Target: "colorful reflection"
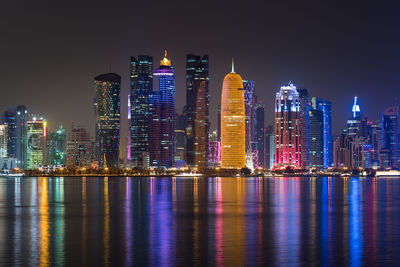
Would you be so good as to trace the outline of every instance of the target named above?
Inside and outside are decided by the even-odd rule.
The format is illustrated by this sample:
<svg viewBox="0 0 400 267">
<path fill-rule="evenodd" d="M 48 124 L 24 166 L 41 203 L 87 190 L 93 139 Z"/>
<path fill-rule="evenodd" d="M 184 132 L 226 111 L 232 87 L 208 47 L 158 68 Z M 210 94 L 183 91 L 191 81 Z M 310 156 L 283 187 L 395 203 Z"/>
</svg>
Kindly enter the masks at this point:
<svg viewBox="0 0 400 267">
<path fill-rule="evenodd" d="M 0 178 L 0 266 L 47 266 L 52 265 L 85 266 L 155 266 L 190 265 L 237 266 L 272 265 L 278 266 L 301 265 L 307 266 L 376 265 L 396 265 L 400 260 L 400 179 L 352 178 L 332 178 L 328 177 L 312 178 L 264 178 L 260 177 L 250 178 L 225 177 L 209 178 L 182 178 L 114 177 L 104 178 L 93 177 L 83 178 L 67 177 L 33 178 L 28 177 L 19 179 Z"/>
</svg>

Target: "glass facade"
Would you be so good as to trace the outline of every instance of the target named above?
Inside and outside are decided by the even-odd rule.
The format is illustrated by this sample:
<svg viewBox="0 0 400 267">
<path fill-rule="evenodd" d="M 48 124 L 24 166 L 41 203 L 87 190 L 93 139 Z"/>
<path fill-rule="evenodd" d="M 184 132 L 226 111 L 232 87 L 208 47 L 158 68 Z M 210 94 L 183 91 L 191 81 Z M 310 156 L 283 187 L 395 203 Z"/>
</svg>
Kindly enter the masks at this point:
<svg viewBox="0 0 400 267">
<path fill-rule="evenodd" d="M 100 154 L 97 157 L 99 161 L 99 166 L 103 168 L 107 167 L 110 168 L 119 168 L 119 153 L 120 131 L 120 101 L 121 79 L 119 75 L 112 73 L 104 74 L 95 77 L 97 117 L 97 137 Z"/>
<path fill-rule="evenodd" d="M 400 153 L 399 144 L 399 111 L 397 106 L 393 106 L 386 109 L 382 116 L 382 148 L 387 151 L 388 156 L 388 163 L 383 165 L 383 167 L 390 167 L 396 169 L 400 168 L 399 161 L 399 151 Z"/>
<path fill-rule="evenodd" d="M 208 148 L 209 118 L 209 60 L 208 55 L 201 56 L 190 54 L 186 55 L 186 104 L 184 111 L 186 118 L 186 134 L 187 138 L 186 149 L 186 160 L 189 166 L 200 168 L 206 168 Z"/>
<path fill-rule="evenodd" d="M 320 98 L 317 98 L 313 97 L 312 100 L 312 105 L 314 109 L 318 109 L 322 111 L 323 113 L 323 140 L 324 162 L 324 169 L 325 169 L 332 166 L 333 165 L 332 142 L 332 137 L 331 114 L 331 106 L 332 106 L 331 102 Z"/>
<path fill-rule="evenodd" d="M 46 141 L 47 133 L 47 122 L 42 119 L 38 119 L 34 117 L 33 119 L 27 122 L 27 160 L 26 169 L 35 169 L 45 164 Z"/>
<path fill-rule="evenodd" d="M 54 132 L 49 132 L 47 136 L 46 155 L 46 163 L 47 165 L 56 166 L 65 166 L 66 164 L 66 135 L 65 131 L 66 130 L 61 127 L 59 129 Z"/>
<path fill-rule="evenodd" d="M 287 167 L 296 168 L 304 168 L 307 166 L 303 166 L 301 154 L 302 152 L 301 141 L 302 139 L 300 109 L 300 99 L 299 94 L 295 86 L 291 83 L 286 86 L 282 86 L 280 90 L 276 95 L 275 108 L 275 154 L 274 169 L 282 169 Z"/>
<path fill-rule="evenodd" d="M 131 56 L 130 64 L 131 68 L 130 81 L 130 124 L 129 128 L 130 132 L 130 150 L 131 148 L 130 156 L 133 167 L 143 168 L 147 168 L 149 163 L 149 122 L 151 115 L 149 109 L 149 97 L 153 90 L 153 60 L 151 56 L 144 55 L 140 55 L 136 58 Z"/>
<path fill-rule="evenodd" d="M 174 117 L 175 95 L 175 85 L 174 70 L 170 61 L 167 57 L 167 52 L 165 52 L 165 57 L 160 62 L 160 67 L 154 71 L 153 75 L 158 77 L 159 90 L 158 91 L 159 96 L 158 123 L 159 124 L 158 129 L 154 134 L 158 134 L 158 140 L 159 144 L 158 147 L 159 151 L 158 164 L 153 167 L 163 168 L 161 167 L 167 168 L 172 167 L 174 160 Z M 154 129 L 150 129 L 151 132 L 154 132 Z"/>
<path fill-rule="evenodd" d="M 322 110 L 316 109 L 309 109 L 310 127 L 310 167 L 312 168 L 323 169 L 324 167 L 324 115 Z"/>
</svg>

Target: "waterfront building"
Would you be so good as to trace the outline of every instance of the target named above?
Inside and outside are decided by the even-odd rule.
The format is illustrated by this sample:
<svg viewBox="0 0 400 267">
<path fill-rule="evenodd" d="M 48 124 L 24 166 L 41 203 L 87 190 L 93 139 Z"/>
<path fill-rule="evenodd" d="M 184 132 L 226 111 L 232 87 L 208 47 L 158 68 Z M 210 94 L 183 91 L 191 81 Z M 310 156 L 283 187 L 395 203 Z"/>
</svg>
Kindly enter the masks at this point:
<svg viewBox="0 0 400 267">
<path fill-rule="evenodd" d="M 360 136 L 361 122 L 361 112 L 360 107 L 357 102 L 357 97 L 354 97 L 354 103 L 352 107 L 352 116 L 351 118 L 347 120 L 346 127 L 343 132 L 344 132 L 345 135 L 355 138 L 355 137 Z"/>
<path fill-rule="evenodd" d="M 26 168 L 27 154 L 27 127 L 28 113 L 26 108 L 22 105 L 10 108 L 3 114 L 3 123 L 7 125 L 8 130 L 7 137 L 8 138 L 7 145 L 7 157 L 12 158 L 17 158 L 16 163 L 19 168 Z"/>
<path fill-rule="evenodd" d="M 1 124 L 0 127 L 0 158 L 6 158 L 8 154 L 7 155 L 8 137 L 8 125 L 6 124 Z"/>
<path fill-rule="evenodd" d="M 53 132 L 49 132 L 47 136 L 46 155 L 46 165 L 57 166 L 65 166 L 66 164 L 66 135 L 65 130 L 61 125 L 60 128 L 57 130 Z"/>
<path fill-rule="evenodd" d="M 174 70 L 170 60 L 167 57 L 167 51 L 165 51 L 164 58 L 160 61 L 160 65 L 158 69 L 154 70 L 153 76 L 158 77 L 158 82 L 159 86 L 158 91 L 159 96 L 158 121 L 159 124 L 158 131 L 154 133 L 158 135 L 157 139 L 159 143 L 158 148 L 160 150 L 157 154 L 159 155 L 158 160 L 158 164 L 154 167 L 163 168 L 167 168 L 172 167 L 174 160 L 174 117 L 175 95 L 175 85 Z M 149 130 L 152 132 L 155 130 L 151 129 Z"/>
<path fill-rule="evenodd" d="M 186 133 L 185 128 L 186 119 L 184 115 L 176 113 L 174 117 L 175 117 L 174 138 L 174 161 L 183 160 L 185 160 L 186 137 Z"/>
<path fill-rule="evenodd" d="M 268 127 L 267 125 L 265 132 L 266 132 L 265 141 L 265 157 L 266 163 L 265 168 L 270 170 L 272 169 L 274 165 L 275 155 L 275 144 L 274 131 L 274 127 L 273 125 L 269 125 Z"/>
<path fill-rule="evenodd" d="M 354 142 L 352 137 L 350 137 L 345 134 L 341 134 L 340 136 L 336 138 L 333 145 L 334 167 L 337 168 L 344 168 L 351 169 L 355 166 L 354 162 L 355 146 L 355 142 Z"/>
<path fill-rule="evenodd" d="M 276 94 L 275 107 L 275 154 L 274 169 L 283 169 L 288 167 L 297 169 L 307 167 L 302 165 L 303 164 L 301 155 L 302 153 L 302 148 L 300 143 L 302 139 L 301 125 L 300 110 L 300 99 L 299 94 L 294 84 L 290 83 L 288 85 L 282 86 Z"/>
<path fill-rule="evenodd" d="M 220 166 L 221 154 L 221 144 L 219 140 L 218 142 L 218 136 L 217 131 L 214 131 L 210 134 L 209 139 L 209 144 L 208 146 L 209 150 L 207 160 L 208 158 L 208 167 L 213 168 L 219 167 Z"/>
<path fill-rule="evenodd" d="M 160 166 L 161 150 L 160 129 L 161 101 L 160 102 L 161 97 L 159 92 L 155 91 L 150 94 L 149 99 L 149 111 L 150 115 L 148 123 L 149 131 L 148 137 L 149 141 L 149 152 L 143 152 L 143 160 L 144 166 L 156 168 Z"/>
<path fill-rule="evenodd" d="M 332 105 L 330 101 L 324 99 L 313 97 L 312 100 L 312 106 L 314 109 L 318 109 L 322 111 L 323 113 L 323 158 L 324 164 L 323 162 L 324 167 L 323 168 L 325 169 L 332 166 L 333 162 L 332 143 L 332 136 L 331 113 Z"/>
<path fill-rule="evenodd" d="M 382 122 L 377 122 L 379 123 L 375 123 L 371 124 L 369 136 L 369 140 L 372 147 L 371 148 L 371 167 L 375 169 L 379 168 L 380 166 L 380 152 L 382 148 Z"/>
<path fill-rule="evenodd" d="M 316 109 L 309 109 L 310 133 L 310 168 L 323 169 L 324 167 L 324 115 L 322 110 Z"/>
<path fill-rule="evenodd" d="M 209 118 L 209 60 L 208 55 L 201 56 L 197 55 L 189 54 L 186 57 L 186 103 L 184 111 L 186 118 L 186 134 L 187 138 L 186 149 L 186 161 L 190 167 L 196 167 L 200 169 L 205 168 L 207 162 L 206 157 L 208 152 L 208 148 Z"/>
<path fill-rule="evenodd" d="M 27 121 L 27 158 L 26 169 L 35 169 L 39 167 L 43 166 L 46 161 L 45 157 L 46 151 L 47 124 L 46 120 L 40 117 L 33 116 L 32 119 Z"/>
<path fill-rule="evenodd" d="M 300 167 L 304 169 L 309 167 L 310 165 L 310 123 L 309 118 L 310 100 L 309 93 L 308 89 L 300 89 L 296 88 L 299 95 L 299 102 L 300 106 L 299 117 L 300 141 L 299 146 L 300 152 L 300 156 L 299 161 Z"/>
<path fill-rule="evenodd" d="M 67 168 L 71 169 L 76 168 L 91 168 L 92 164 L 95 160 L 94 153 L 94 142 L 95 141 L 91 140 L 89 132 L 85 129 L 81 127 L 76 127 L 72 124 L 67 136 L 66 147 L 66 164 Z"/>
<path fill-rule="evenodd" d="M 255 85 L 254 81 L 243 80 L 243 84 L 245 104 L 245 136 L 246 136 L 245 140 L 246 162 L 246 167 L 252 170 L 254 169 L 252 146 L 253 133 L 252 129 L 254 118 L 253 106 L 254 100 L 254 85 Z M 256 153 L 255 157 L 259 156 Z M 258 165 L 258 159 L 256 159 L 257 163 Z"/>
<path fill-rule="evenodd" d="M 132 166 L 140 168 L 149 168 L 149 122 L 151 115 L 149 109 L 149 105 L 150 95 L 153 90 L 153 60 L 151 56 L 144 55 L 140 55 L 136 58 L 131 56 L 130 64 L 131 68 L 130 79 L 130 121 L 129 125 L 130 137 L 130 155 Z"/>
<path fill-rule="evenodd" d="M 221 168 L 232 169 L 240 169 L 245 167 L 245 103 L 243 85 L 243 81 L 240 75 L 234 72 L 234 67 L 232 62 L 232 72 L 226 75 L 223 81 L 221 103 Z"/>
<path fill-rule="evenodd" d="M 387 164 L 383 164 L 382 167 L 389 167 L 394 169 L 398 169 L 400 165 L 399 164 L 400 159 L 399 154 L 400 150 L 399 149 L 399 110 L 398 106 L 394 106 L 386 108 L 382 115 L 382 146 L 387 152 L 387 160 L 388 160 Z"/>
<path fill-rule="evenodd" d="M 264 126 L 265 114 L 265 107 L 263 103 L 259 100 L 258 101 L 256 96 L 254 103 L 252 107 L 252 140 L 251 144 L 252 148 L 254 167 L 257 168 L 265 168 L 265 161 L 266 157 L 265 152 L 265 130 Z"/>
<path fill-rule="evenodd" d="M 120 101 L 121 81 L 121 77 L 114 73 L 107 73 L 95 77 L 96 99 L 97 108 L 96 112 L 97 130 L 97 137 L 99 148 L 99 154 L 97 157 L 99 161 L 99 166 L 102 168 L 119 168 L 119 156 L 120 134 Z"/>
</svg>

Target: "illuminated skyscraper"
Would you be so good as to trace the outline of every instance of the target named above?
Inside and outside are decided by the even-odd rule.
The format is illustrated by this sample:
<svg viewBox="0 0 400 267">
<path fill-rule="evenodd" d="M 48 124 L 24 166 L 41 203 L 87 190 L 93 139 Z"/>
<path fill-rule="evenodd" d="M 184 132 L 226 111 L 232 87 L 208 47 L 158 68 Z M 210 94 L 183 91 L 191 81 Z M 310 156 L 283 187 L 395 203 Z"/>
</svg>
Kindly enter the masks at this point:
<svg viewBox="0 0 400 267">
<path fill-rule="evenodd" d="M 91 141 L 89 132 L 84 129 L 85 128 L 79 127 L 74 127 L 74 125 L 71 125 L 71 128 L 68 133 L 66 145 L 66 159 L 67 157 L 66 164 L 67 168 L 82 168 L 80 167 L 90 168 L 92 163 L 94 160 L 94 142 Z"/>
<path fill-rule="evenodd" d="M 308 168 L 310 164 L 310 126 L 309 115 L 310 101 L 308 89 L 296 89 L 299 94 L 300 112 L 299 111 L 300 129 L 300 145 L 299 143 L 300 151 L 300 164 L 301 168 Z"/>
<path fill-rule="evenodd" d="M 97 131 L 99 146 L 99 153 L 98 158 L 100 167 L 119 168 L 119 153 L 120 131 L 120 99 L 121 77 L 114 73 L 109 73 L 107 74 L 103 74 L 95 77 L 97 117 L 97 123 L 98 133 Z"/>
<path fill-rule="evenodd" d="M 175 94 L 175 85 L 174 70 L 170 60 L 167 57 L 167 51 L 165 51 L 165 56 L 160 62 L 160 67 L 154 71 L 153 75 L 159 78 L 159 88 L 158 92 L 159 96 L 158 122 L 159 124 L 158 131 L 154 133 L 158 135 L 158 141 L 159 143 L 158 148 L 160 151 L 156 154 L 159 154 L 157 167 L 163 167 L 168 168 L 172 166 L 174 161 L 174 116 Z M 153 131 L 155 130 L 151 129 L 149 130 Z"/>
<path fill-rule="evenodd" d="M 383 149 L 387 151 L 387 161 L 386 165 L 383 161 L 382 167 L 390 167 L 396 169 L 400 168 L 399 159 L 400 159 L 399 154 L 400 151 L 399 146 L 399 110 L 398 106 L 394 106 L 387 108 L 384 112 L 382 116 L 382 133 Z"/>
<path fill-rule="evenodd" d="M 131 70 L 130 83 L 131 87 L 130 96 L 130 103 L 131 107 L 130 116 L 130 136 L 131 160 L 134 167 L 145 168 L 149 167 L 149 123 L 150 117 L 149 104 L 149 97 L 153 90 L 153 60 L 151 56 L 139 55 L 137 59 L 135 57 L 131 57 Z"/>
<path fill-rule="evenodd" d="M 8 125 L 6 124 L 1 124 L 0 127 L 0 158 L 6 158 L 7 156 L 8 135 Z"/>
<path fill-rule="evenodd" d="M 246 127 L 245 128 L 246 138 L 245 142 L 246 158 L 246 166 L 252 170 L 254 169 L 253 157 L 252 152 L 252 138 L 254 134 L 252 129 L 254 117 L 253 105 L 254 99 L 253 100 L 254 94 L 254 85 L 255 85 L 254 81 L 243 80 L 244 95 L 245 101 L 245 123 Z"/>
<path fill-rule="evenodd" d="M 49 132 L 47 136 L 46 155 L 46 163 L 47 165 L 56 166 L 65 166 L 66 164 L 66 135 L 65 131 L 61 125 L 60 128 L 54 132 Z"/>
<path fill-rule="evenodd" d="M 309 112 L 310 124 L 310 166 L 319 169 L 323 169 L 324 167 L 324 123 L 323 119 L 324 115 L 322 110 L 310 108 Z"/>
<path fill-rule="evenodd" d="M 252 142 L 251 140 L 253 159 L 255 169 L 256 168 L 265 168 L 265 161 L 266 157 L 265 150 L 265 130 L 264 126 L 265 108 L 264 104 L 260 100 L 256 100 L 252 107 Z"/>
<path fill-rule="evenodd" d="M 332 145 L 332 137 L 331 114 L 331 106 L 332 106 L 331 102 L 324 99 L 312 97 L 312 105 L 314 109 L 322 110 L 323 114 L 323 143 L 324 163 L 324 167 L 325 169 L 332 166 L 333 162 Z"/>
<path fill-rule="evenodd" d="M 274 165 L 275 155 L 274 129 L 273 125 L 269 125 L 266 129 L 265 148 L 265 153 L 266 163 L 265 168 L 270 170 L 272 169 Z"/>
<path fill-rule="evenodd" d="M 42 118 L 34 117 L 31 120 L 27 121 L 27 160 L 26 169 L 34 169 L 44 165 L 45 161 L 46 146 L 47 128 L 47 121 Z"/>
<path fill-rule="evenodd" d="M 22 105 L 10 108 L 4 113 L 3 117 L 3 121 L 8 127 L 8 132 L 7 134 L 8 138 L 7 153 L 7 157 L 17 159 L 17 165 L 21 168 L 26 168 L 27 152 L 27 142 L 26 144 L 27 136 L 27 122 L 28 118 L 27 109 Z"/>
<path fill-rule="evenodd" d="M 175 150 L 174 155 L 174 161 L 183 160 L 185 160 L 186 137 L 185 125 L 186 119 L 184 115 L 176 113 L 174 117 L 175 117 L 174 138 L 175 142 L 174 149 Z"/>
<path fill-rule="evenodd" d="M 205 168 L 207 162 L 206 158 L 208 151 L 209 116 L 209 60 L 207 55 L 201 56 L 190 54 L 186 56 L 186 105 L 184 111 L 186 118 L 186 133 L 187 137 L 186 150 L 186 160 L 189 166 L 201 168 Z"/>
<path fill-rule="evenodd" d="M 232 72 L 226 75 L 223 81 L 221 103 L 221 168 L 232 169 L 240 169 L 245 167 L 245 141 L 246 137 L 245 128 L 245 102 L 242 77 L 234 72 L 234 68 L 232 63 Z"/>
<path fill-rule="evenodd" d="M 295 168 L 307 167 L 301 165 L 301 147 L 300 143 L 301 139 L 300 114 L 300 98 L 295 86 L 291 82 L 286 86 L 282 86 L 276 95 L 275 110 L 275 156 L 274 169 L 279 169 L 288 167 Z"/>
</svg>

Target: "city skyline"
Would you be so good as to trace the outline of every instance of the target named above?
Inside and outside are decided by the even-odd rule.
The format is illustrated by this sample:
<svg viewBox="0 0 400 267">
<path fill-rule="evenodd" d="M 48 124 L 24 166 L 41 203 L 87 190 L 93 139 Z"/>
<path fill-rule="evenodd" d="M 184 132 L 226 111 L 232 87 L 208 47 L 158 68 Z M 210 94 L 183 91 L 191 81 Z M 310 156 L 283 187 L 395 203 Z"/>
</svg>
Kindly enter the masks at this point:
<svg viewBox="0 0 400 267">
<path fill-rule="evenodd" d="M 187 28 L 181 23 L 195 4 L 179 7 L 173 2 L 168 7 L 170 24 L 168 34 L 155 27 L 163 17 L 164 9 L 154 10 L 147 3 L 135 4 L 131 3 L 112 7 L 112 12 L 119 15 L 119 20 L 92 15 L 98 13 L 103 14 L 109 10 L 102 0 L 94 6 L 84 3 L 69 3 L 62 6 L 47 5 L 45 1 L 34 5 L 21 6 L 16 3 L 6 3 L 4 7 L 4 31 L 8 42 L 1 44 L 3 63 L 0 67 L 3 90 L 9 90 L 7 97 L 0 101 L 0 109 L 5 110 L 8 106 L 24 104 L 34 113 L 41 113 L 55 130 L 55 124 L 62 124 L 67 127 L 73 121 L 93 132 L 93 113 L 90 107 L 93 91 L 92 77 L 110 70 L 122 76 L 122 99 L 126 99 L 129 89 L 129 55 L 144 54 L 156 57 L 166 48 L 175 64 L 177 110 L 182 110 L 185 96 L 185 55 L 191 53 L 210 55 L 210 109 L 211 129 L 216 129 L 217 105 L 220 101 L 219 88 L 232 56 L 236 57 L 236 69 L 247 79 L 255 81 L 255 91 L 268 110 L 273 105 L 275 89 L 291 80 L 301 87 L 308 88 L 313 96 L 322 97 L 332 102 L 334 107 L 332 111 L 333 132 L 337 134 L 345 124 L 344 118 L 353 96 L 359 96 L 362 106 L 368 106 L 366 115 L 372 119 L 379 119 L 379 113 L 388 106 L 395 104 L 396 86 L 396 65 L 400 58 L 397 48 L 400 42 L 396 27 L 398 19 L 392 6 L 373 6 L 367 3 L 360 5 L 356 1 L 351 3 L 340 2 L 324 5 L 312 2 L 306 4 L 286 3 L 253 3 L 243 9 L 235 5 L 227 7 L 218 3 L 210 4 L 206 10 L 210 16 L 208 20 L 193 21 L 193 28 Z M 138 41 L 127 27 L 145 15 L 140 12 L 147 9 L 153 10 L 151 22 L 136 31 L 146 37 Z M 232 33 L 236 29 L 250 36 L 234 43 L 229 35 L 219 34 L 223 28 Z M 115 28 L 110 38 L 101 44 L 98 32 Z M 280 14 L 297 17 L 296 22 L 280 21 Z M 251 19 L 238 23 L 231 18 L 252 14 Z M 77 21 L 67 23 L 61 19 L 72 14 Z M 43 105 L 44 99 L 66 99 Z M 188 37 L 183 43 L 176 40 L 185 32 Z M 266 125 L 272 124 L 273 117 L 267 112 Z M 28 37 L 35 40 L 25 47 L 23 40 Z M 196 34 L 201 26 L 205 33 L 204 38 Z M 224 14 L 221 23 L 216 23 L 217 14 Z M 123 105 L 121 113 L 124 119 L 128 109 Z M 128 16 L 129 10 L 135 10 L 138 16 Z M 128 123 L 123 120 L 122 132 L 126 131 Z M 29 29 L 35 29 L 36 37 L 30 36 Z M 51 18 L 54 25 L 44 23 Z M 13 33 L 18 31 L 22 34 L 17 36 Z M 225 8 L 232 12 L 221 12 Z M 98 23 L 104 27 L 94 27 Z M 382 101 L 375 101 L 380 96 Z"/>
</svg>

